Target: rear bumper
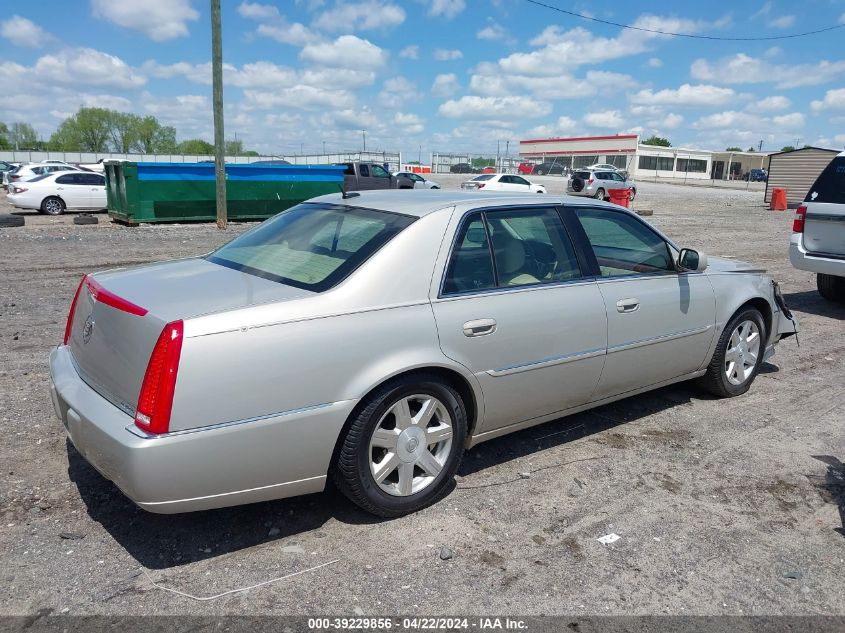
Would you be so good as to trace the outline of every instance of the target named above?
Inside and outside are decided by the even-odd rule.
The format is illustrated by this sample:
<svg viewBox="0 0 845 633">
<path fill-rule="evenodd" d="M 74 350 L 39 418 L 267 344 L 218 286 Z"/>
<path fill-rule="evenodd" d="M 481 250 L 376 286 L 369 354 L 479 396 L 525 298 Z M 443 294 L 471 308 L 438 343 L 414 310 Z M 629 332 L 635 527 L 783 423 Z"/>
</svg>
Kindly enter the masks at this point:
<svg viewBox="0 0 845 633">
<path fill-rule="evenodd" d="M 789 250 L 789 258 L 791 263 L 796 269 L 836 276 L 845 277 L 845 256 L 841 259 L 816 255 L 809 252 L 803 246 L 801 234 L 794 233 L 790 241 Z"/>
<path fill-rule="evenodd" d="M 66 346 L 58 346 L 50 355 L 51 395 L 56 412 L 66 429 L 70 440 L 83 457 L 105 477 L 115 483 L 124 494 L 143 509 L 158 513 L 177 513 L 236 505 L 318 492 L 324 488 L 327 472 L 337 437 L 356 401 L 344 401 L 227 424 L 158 436 L 146 436 L 134 426 L 132 418 L 99 395 L 79 377 Z"/>
</svg>

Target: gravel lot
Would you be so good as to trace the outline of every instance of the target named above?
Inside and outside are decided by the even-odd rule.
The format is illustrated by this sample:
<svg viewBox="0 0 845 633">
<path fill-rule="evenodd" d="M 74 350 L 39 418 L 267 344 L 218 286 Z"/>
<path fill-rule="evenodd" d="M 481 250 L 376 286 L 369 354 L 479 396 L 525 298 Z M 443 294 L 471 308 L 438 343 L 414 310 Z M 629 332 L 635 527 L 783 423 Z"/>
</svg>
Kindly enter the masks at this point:
<svg viewBox="0 0 845 633">
<path fill-rule="evenodd" d="M 103 268 L 204 253 L 245 228 L 236 224 L 225 234 L 209 224 L 123 228 L 102 215 L 98 226 L 74 226 L 69 216 L 55 218 L 26 213 L 27 227 L 0 230 L 0 464 L 0 552 L 0 613 L 141 614 L 574 614 L 844 614 L 845 504 L 845 308 L 820 299 L 811 274 L 792 269 L 786 257 L 792 214 L 765 210 L 760 192 L 642 182 L 635 207 L 654 210 L 652 222 L 684 245 L 757 263 L 779 280 L 802 325 L 799 348 L 794 337 L 783 342 L 748 394 L 731 400 L 715 400 L 687 383 L 663 389 L 482 444 L 465 457 L 456 488 L 443 502 L 413 516 L 382 522 L 358 511 L 335 492 L 232 509 L 163 517 L 139 511 L 70 448 L 49 399 L 47 353 L 61 338 L 70 300 L 82 273 Z M 162 590 L 151 583 L 205 597 L 331 562 L 329 566 L 256 589 L 201 603 Z M 561 177 L 540 177 L 554 193 L 564 190 Z M 447 189 L 457 187 L 463 176 L 437 176 Z M 609 546 L 595 540 L 610 532 L 622 537 Z M 442 547 L 451 549 L 452 559 L 440 560 Z M 0 212 L 10 211 L 0 192 Z"/>
</svg>

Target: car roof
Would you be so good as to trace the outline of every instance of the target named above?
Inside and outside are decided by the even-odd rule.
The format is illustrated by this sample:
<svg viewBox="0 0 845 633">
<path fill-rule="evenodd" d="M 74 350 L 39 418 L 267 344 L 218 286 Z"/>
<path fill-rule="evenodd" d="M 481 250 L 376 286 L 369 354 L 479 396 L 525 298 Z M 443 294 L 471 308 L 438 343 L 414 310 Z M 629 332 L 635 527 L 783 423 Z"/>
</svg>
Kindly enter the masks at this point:
<svg viewBox="0 0 845 633">
<path fill-rule="evenodd" d="M 525 205 L 549 205 L 584 204 L 583 198 L 568 196 L 496 193 L 484 194 L 473 192 L 421 190 L 382 190 L 355 192 L 361 194 L 350 198 L 344 199 L 340 193 L 319 196 L 308 201 L 371 209 L 397 213 L 418 217 L 423 217 L 439 210 L 456 206 L 469 207 L 483 207 Z M 589 206 L 604 206 L 619 210 L 618 206 L 592 199 Z"/>
</svg>

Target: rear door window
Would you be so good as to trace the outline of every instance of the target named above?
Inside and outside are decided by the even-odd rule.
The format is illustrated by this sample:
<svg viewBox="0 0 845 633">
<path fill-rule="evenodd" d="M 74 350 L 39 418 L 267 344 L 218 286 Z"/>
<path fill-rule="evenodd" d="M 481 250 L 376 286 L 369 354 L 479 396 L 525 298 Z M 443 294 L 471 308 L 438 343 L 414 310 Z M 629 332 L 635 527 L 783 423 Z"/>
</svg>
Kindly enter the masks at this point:
<svg viewBox="0 0 845 633">
<path fill-rule="evenodd" d="M 837 156 L 822 172 L 814 184 L 809 191 L 805 201 L 810 202 L 845 204 L 845 156 Z"/>
</svg>

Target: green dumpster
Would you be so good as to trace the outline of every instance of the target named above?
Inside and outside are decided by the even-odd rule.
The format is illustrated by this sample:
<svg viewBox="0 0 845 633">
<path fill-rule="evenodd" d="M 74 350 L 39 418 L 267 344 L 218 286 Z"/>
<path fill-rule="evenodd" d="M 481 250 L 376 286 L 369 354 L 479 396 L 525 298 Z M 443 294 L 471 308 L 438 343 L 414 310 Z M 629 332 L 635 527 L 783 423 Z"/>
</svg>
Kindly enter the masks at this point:
<svg viewBox="0 0 845 633">
<path fill-rule="evenodd" d="M 145 222 L 212 221 L 216 219 L 215 165 L 208 163 L 165 163 L 104 161 L 109 216 L 121 222 L 132 224 Z M 272 165 L 226 164 L 227 212 L 229 220 L 255 220 L 264 219 L 312 197 L 338 191 L 343 182 L 343 166 L 323 165 Z"/>
</svg>

